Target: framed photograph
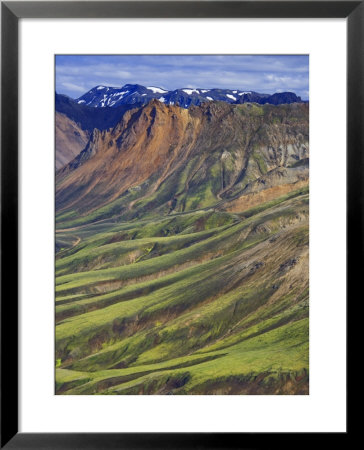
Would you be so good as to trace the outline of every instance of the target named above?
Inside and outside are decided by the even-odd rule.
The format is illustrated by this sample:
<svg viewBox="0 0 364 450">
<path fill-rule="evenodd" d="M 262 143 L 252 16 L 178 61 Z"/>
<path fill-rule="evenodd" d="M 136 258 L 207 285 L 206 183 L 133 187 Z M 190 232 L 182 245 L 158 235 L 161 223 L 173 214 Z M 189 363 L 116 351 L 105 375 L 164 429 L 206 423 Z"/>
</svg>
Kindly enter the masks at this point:
<svg viewBox="0 0 364 450">
<path fill-rule="evenodd" d="M 2 63 L 1 98 L 1 233 L 1 447 L 8 448 L 254 448 L 270 445 L 292 445 L 293 436 L 308 440 L 312 433 L 334 433 L 347 438 L 347 303 L 362 273 L 363 161 L 363 3 L 342 1 L 232 2 L 207 1 L 9 2 L 1 2 Z"/>
</svg>

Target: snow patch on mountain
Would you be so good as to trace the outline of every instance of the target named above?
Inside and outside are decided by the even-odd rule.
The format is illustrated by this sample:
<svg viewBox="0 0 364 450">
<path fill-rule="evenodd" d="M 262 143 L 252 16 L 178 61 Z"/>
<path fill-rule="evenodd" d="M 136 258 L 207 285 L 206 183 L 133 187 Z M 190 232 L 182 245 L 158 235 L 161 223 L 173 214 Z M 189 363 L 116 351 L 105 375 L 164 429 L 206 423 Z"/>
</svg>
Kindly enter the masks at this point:
<svg viewBox="0 0 364 450">
<path fill-rule="evenodd" d="M 160 88 L 151 86 L 152 87 L 147 87 L 147 89 L 152 91 L 154 93 L 160 93 L 162 94 L 167 92 L 169 92 L 165 90 Z"/>
<path fill-rule="evenodd" d="M 195 89 L 182 89 L 182 91 L 188 94 L 189 95 L 190 95 L 195 92 L 198 94 L 199 94 L 199 91 Z"/>
</svg>

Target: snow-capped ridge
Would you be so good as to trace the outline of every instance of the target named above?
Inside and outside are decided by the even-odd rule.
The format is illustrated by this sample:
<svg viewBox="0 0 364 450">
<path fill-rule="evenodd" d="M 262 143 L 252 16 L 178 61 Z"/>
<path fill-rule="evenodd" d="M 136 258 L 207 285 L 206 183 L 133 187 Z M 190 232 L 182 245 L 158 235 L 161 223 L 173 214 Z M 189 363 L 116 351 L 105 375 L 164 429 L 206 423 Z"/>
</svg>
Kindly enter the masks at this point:
<svg viewBox="0 0 364 450">
<path fill-rule="evenodd" d="M 171 90 L 169 91 L 156 86 L 145 86 L 138 84 L 126 84 L 120 88 L 106 86 L 102 85 L 96 86 L 74 101 L 79 104 L 99 108 L 110 107 L 114 108 L 123 105 L 144 105 L 155 99 L 167 105 L 178 105 L 184 108 L 188 108 L 193 105 L 197 106 L 205 102 L 214 101 L 221 101 L 229 103 L 243 103 L 252 102 L 260 104 L 270 103 L 275 105 L 285 103 L 302 102 L 301 98 L 290 92 L 284 92 L 272 94 L 263 94 L 251 91 L 236 90 L 216 88 L 207 89 L 193 88 L 184 88 Z"/>
</svg>

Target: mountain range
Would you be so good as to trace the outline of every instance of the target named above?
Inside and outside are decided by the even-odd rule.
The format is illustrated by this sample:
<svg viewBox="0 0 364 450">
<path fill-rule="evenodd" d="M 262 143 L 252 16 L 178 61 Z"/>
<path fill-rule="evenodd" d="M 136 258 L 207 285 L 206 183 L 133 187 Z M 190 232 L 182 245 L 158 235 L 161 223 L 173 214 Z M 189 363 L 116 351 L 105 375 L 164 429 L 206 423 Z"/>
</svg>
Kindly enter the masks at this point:
<svg viewBox="0 0 364 450">
<path fill-rule="evenodd" d="M 147 92 L 135 85 L 139 93 L 128 92 L 118 96 L 107 88 L 93 90 L 76 100 L 56 94 L 56 340 L 56 394 L 85 395 L 166 394 L 171 395 L 200 394 L 309 394 L 309 304 L 309 105 L 288 93 L 248 98 L 238 91 L 219 92 L 222 99 L 209 100 L 201 89 L 167 98 L 167 92 Z"/>
<path fill-rule="evenodd" d="M 263 94 L 252 91 L 246 91 L 235 89 L 204 89 L 182 88 L 169 91 L 159 87 L 150 86 L 146 87 L 138 84 L 126 84 L 122 88 L 118 88 L 99 85 L 93 88 L 75 100 L 79 104 L 96 107 L 116 107 L 127 104 L 145 104 L 154 99 L 169 105 L 178 105 L 182 107 L 187 108 L 193 105 L 199 105 L 204 102 L 213 101 L 223 101 L 228 103 L 237 104 L 252 102 L 263 104 L 267 103 L 277 105 L 287 103 L 302 102 L 301 98 L 291 92 L 276 93 L 272 95 L 268 94 Z"/>
<path fill-rule="evenodd" d="M 151 100 L 156 99 L 165 104 L 179 106 L 186 108 L 197 106 L 214 101 L 218 101 L 233 104 L 253 103 L 278 105 L 282 104 L 303 103 L 300 97 L 291 92 L 276 93 L 272 95 L 248 91 L 224 89 L 191 89 L 187 88 L 168 91 L 161 88 L 152 86 L 146 87 L 136 84 L 127 84 L 120 88 L 116 88 L 104 86 L 97 86 L 87 92 L 77 99 L 73 99 L 65 95 L 56 93 L 55 99 L 56 117 L 56 141 L 57 145 L 56 164 L 57 170 L 73 159 L 85 146 L 93 129 L 105 130 L 116 125 L 126 111 L 148 104 Z"/>
<path fill-rule="evenodd" d="M 308 139 L 307 123 L 308 105 L 298 103 L 280 106 L 247 104 L 233 105 L 223 102 L 210 102 L 187 109 L 167 105 L 154 99 L 146 105 L 126 111 L 115 126 L 106 130 L 94 129 L 82 151 L 57 173 L 56 201 L 58 210 L 71 208 L 79 213 L 94 211 L 99 219 L 107 216 L 103 206 L 115 204 L 118 213 L 129 218 L 140 216 L 140 209 L 145 212 L 152 208 L 155 214 L 159 209 L 183 212 L 187 210 L 210 206 L 224 199 L 228 200 L 246 194 L 249 190 L 258 191 L 307 177 Z M 166 195 L 160 194 L 166 189 Z M 156 198 L 154 192 L 160 192 Z M 283 170 L 285 175 L 279 175 Z"/>
</svg>

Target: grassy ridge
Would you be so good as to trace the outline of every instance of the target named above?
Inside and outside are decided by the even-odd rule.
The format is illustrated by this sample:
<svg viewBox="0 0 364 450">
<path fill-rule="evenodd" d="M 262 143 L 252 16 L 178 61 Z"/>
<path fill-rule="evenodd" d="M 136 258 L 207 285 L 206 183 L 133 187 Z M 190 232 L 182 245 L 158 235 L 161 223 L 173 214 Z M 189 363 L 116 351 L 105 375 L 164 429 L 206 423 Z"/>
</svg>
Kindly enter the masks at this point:
<svg viewBox="0 0 364 450">
<path fill-rule="evenodd" d="M 214 211 L 210 209 L 122 223 L 106 221 L 63 230 L 58 233 L 60 245 L 56 263 L 56 393 L 75 394 L 192 394 L 213 393 L 308 394 L 308 192 L 302 189 L 240 215 Z"/>
<path fill-rule="evenodd" d="M 118 394 L 124 393 L 129 394 L 148 393 L 149 389 L 154 393 L 159 393 L 169 381 L 174 386 L 173 394 L 200 393 L 207 390 L 209 385 L 223 389 L 225 380 L 225 387 L 228 391 L 232 381 L 238 382 L 246 389 L 244 382 L 254 381 L 260 376 L 262 382 L 258 387 L 264 392 L 269 385 L 279 391 L 273 393 L 289 393 L 289 389 L 294 385 L 295 393 L 305 393 L 305 383 L 307 383 L 308 349 L 307 336 L 308 319 L 302 319 L 229 347 L 224 351 L 211 351 L 172 359 L 163 363 L 150 364 L 124 369 L 101 370 L 94 372 L 80 372 L 61 369 L 57 369 L 57 385 L 59 390 L 68 388 L 67 394 L 93 394 L 97 393 Z M 252 383 L 253 389 L 257 387 Z"/>
</svg>

